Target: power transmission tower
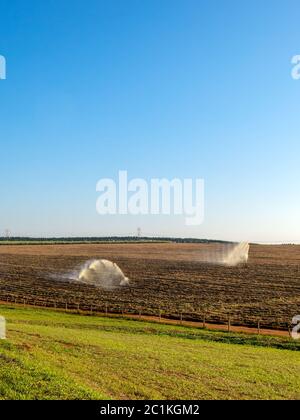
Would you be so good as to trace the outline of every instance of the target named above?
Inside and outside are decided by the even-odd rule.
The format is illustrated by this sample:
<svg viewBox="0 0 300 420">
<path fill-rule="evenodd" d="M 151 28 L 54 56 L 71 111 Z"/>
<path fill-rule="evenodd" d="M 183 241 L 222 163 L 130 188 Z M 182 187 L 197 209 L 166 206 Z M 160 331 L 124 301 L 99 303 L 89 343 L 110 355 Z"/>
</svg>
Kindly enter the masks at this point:
<svg viewBox="0 0 300 420">
<path fill-rule="evenodd" d="M 142 234 L 142 231 L 140 227 L 137 229 L 137 237 L 140 238 L 141 238 Z"/>
<path fill-rule="evenodd" d="M 9 229 L 6 229 L 5 232 L 5 237 L 8 241 L 10 239 L 11 235 L 11 233 Z"/>
</svg>

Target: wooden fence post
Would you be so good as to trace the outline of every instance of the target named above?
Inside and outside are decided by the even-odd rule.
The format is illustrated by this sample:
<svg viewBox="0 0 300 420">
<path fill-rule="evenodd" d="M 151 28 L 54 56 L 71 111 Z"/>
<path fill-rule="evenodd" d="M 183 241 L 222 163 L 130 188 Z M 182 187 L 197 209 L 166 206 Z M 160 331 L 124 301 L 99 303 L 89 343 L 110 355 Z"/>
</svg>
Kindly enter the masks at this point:
<svg viewBox="0 0 300 420">
<path fill-rule="evenodd" d="M 292 338 L 292 333 L 290 324 L 288 322 L 288 329 L 289 337 Z"/>
</svg>

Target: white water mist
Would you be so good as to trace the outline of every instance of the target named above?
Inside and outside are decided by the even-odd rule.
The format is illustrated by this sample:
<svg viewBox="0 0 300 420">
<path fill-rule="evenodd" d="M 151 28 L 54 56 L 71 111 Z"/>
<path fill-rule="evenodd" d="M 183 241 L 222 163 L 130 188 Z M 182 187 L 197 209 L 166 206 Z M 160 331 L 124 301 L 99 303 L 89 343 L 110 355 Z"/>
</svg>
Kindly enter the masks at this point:
<svg viewBox="0 0 300 420">
<path fill-rule="evenodd" d="M 118 266 L 119 265 L 107 260 L 103 259 L 101 260 L 95 260 L 87 262 L 82 268 L 77 279 L 79 282 L 103 288 L 108 290 L 113 289 L 120 287 L 129 285 L 129 280 Z"/>
<path fill-rule="evenodd" d="M 198 255 L 198 261 L 210 264 L 230 266 L 235 266 L 248 263 L 250 244 L 245 242 L 237 244 L 228 244 L 226 243 L 222 244 L 214 245 L 208 249 Z"/>
</svg>

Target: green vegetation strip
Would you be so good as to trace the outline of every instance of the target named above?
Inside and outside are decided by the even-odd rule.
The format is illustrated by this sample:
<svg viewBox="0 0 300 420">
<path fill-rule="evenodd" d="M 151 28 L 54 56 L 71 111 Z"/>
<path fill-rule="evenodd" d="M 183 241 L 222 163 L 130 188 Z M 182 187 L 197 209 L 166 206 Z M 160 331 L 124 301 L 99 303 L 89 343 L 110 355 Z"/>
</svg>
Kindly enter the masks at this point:
<svg viewBox="0 0 300 420">
<path fill-rule="evenodd" d="M 261 399 L 298 399 L 300 395 L 300 371 L 299 342 L 277 337 L 250 336 L 245 334 L 233 334 L 146 322 L 85 316 L 38 309 L 28 309 L 0 306 L 0 315 L 5 316 L 7 320 L 7 341 L 0 341 L 0 399 L 101 399 L 105 398 L 130 399 Z"/>
</svg>

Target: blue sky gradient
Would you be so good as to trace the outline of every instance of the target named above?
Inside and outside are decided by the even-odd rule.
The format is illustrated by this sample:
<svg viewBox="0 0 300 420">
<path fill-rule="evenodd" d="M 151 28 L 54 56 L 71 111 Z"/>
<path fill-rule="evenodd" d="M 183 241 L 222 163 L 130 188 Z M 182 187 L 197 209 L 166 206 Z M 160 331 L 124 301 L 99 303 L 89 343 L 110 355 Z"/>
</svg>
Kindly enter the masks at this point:
<svg viewBox="0 0 300 420">
<path fill-rule="evenodd" d="M 139 225 L 145 234 L 151 234 L 237 240 L 300 242 L 299 143 L 300 82 L 291 78 L 291 58 L 300 52 L 299 0 L 293 0 L 186 0 L 71 0 L 42 2 L 38 0 L 0 0 L 0 53 L 7 59 L 7 81 L 0 80 L 1 197 L 0 232 L 9 227 L 14 235 L 40 236 L 133 234 Z M 154 216 L 148 217 L 100 217 L 96 212 L 96 182 L 103 177 L 115 178 L 121 169 L 127 169 L 130 177 L 155 178 L 204 178 L 206 184 L 205 223 L 198 227 L 186 227 L 181 217 Z"/>
</svg>

